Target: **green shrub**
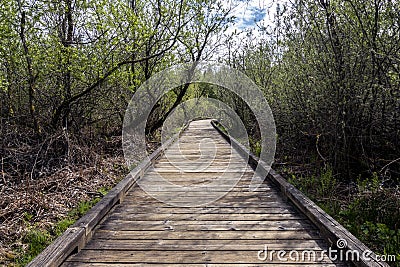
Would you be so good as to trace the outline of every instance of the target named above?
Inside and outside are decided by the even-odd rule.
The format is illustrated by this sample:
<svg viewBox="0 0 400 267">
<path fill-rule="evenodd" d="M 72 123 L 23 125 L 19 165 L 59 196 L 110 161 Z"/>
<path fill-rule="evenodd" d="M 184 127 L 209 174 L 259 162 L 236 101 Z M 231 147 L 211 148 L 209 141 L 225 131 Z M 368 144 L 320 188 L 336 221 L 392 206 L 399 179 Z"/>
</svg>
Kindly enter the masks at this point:
<svg viewBox="0 0 400 267">
<path fill-rule="evenodd" d="M 289 182 L 296 186 L 298 189 L 307 195 L 312 199 L 318 202 L 322 201 L 327 198 L 329 199 L 335 196 L 338 183 L 332 174 L 332 168 L 327 167 L 323 169 L 319 175 L 315 174 L 309 176 L 305 176 L 297 177 L 293 174 L 289 180 Z"/>
<path fill-rule="evenodd" d="M 375 173 L 372 178 L 363 180 L 359 179 L 357 183 L 358 193 L 353 198 L 346 208 L 339 213 L 340 219 L 351 232 L 379 254 L 393 255 L 397 255 L 400 261 L 400 210 L 400 200 L 396 193 L 395 189 L 382 188 L 378 177 Z"/>
<path fill-rule="evenodd" d="M 29 262 L 45 248 L 53 241 L 52 237 L 49 233 L 48 231 L 35 229 L 34 228 L 27 231 L 27 232 L 23 238 L 23 243 L 28 244 L 28 246 L 27 250 L 23 256 L 19 258 L 16 259 L 16 263 L 23 266 L 27 264 Z"/>
<path fill-rule="evenodd" d="M 250 137 L 249 139 L 250 151 L 255 155 L 258 157 L 260 157 L 261 152 L 262 148 L 260 143 L 261 142 Z"/>
<path fill-rule="evenodd" d="M 300 190 L 313 200 L 317 202 L 318 205 L 342 224 L 359 239 L 378 254 L 389 255 L 397 255 L 397 261 L 400 261 L 400 200 L 396 189 L 383 188 L 378 175 L 375 172 L 371 178 L 362 180 L 358 179 L 356 187 L 357 193 L 345 197 L 338 191 L 339 185 L 333 176 L 331 168 L 324 168 L 319 175 L 303 176 L 298 177 L 291 175 L 289 182 L 296 186 Z"/>
<path fill-rule="evenodd" d="M 23 252 L 21 248 L 16 253 L 21 255 L 15 259 L 15 264 L 12 266 L 24 266 L 32 260 L 59 236 L 79 218 L 81 217 L 93 207 L 101 198 L 98 197 L 88 201 L 83 201 L 79 203 L 77 207 L 71 210 L 68 214 L 66 218 L 62 218 L 51 227 L 47 229 L 40 228 L 35 224 L 31 226 L 31 222 L 33 215 L 26 213 L 23 214 L 24 221 L 29 230 L 26 233 L 22 239 L 22 243 L 27 244 L 27 249 Z M 107 188 L 100 188 L 98 192 L 100 195 L 104 196 L 109 189 Z"/>
<path fill-rule="evenodd" d="M 76 221 L 70 218 L 64 218 L 66 219 L 62 219 L 55 224 L 52 229 L 52 232 L 54 236 L 59 236 L 64 232 L 66 231 L 68 227 L 72 225 L 72 224 Z"/>
</svg>

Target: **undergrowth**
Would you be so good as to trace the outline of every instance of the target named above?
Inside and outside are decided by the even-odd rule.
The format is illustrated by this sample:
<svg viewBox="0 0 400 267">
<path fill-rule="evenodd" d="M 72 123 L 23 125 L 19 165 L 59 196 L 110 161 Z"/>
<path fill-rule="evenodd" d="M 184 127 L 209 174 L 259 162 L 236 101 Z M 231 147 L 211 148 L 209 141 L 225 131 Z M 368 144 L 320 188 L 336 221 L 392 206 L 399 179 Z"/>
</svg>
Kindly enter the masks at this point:
<svg viewBox="0 0 400 267">
<path fill-rule="evenodd" d="M 69 227 L 75 223 L 75 221 L 85 214 L 111 189 L 103 187 L 98 190 L 98 192 L 101 197 L 96 197 L 90 200 L 80 202 L 77 206 L 68 213 L 64 218 L 60 218 L 52 227 L 43 228 L 36 224 L 31 224 L 30 220 L 33 216 L 29 214 L 24 214 L 24 219 L 27 229 L 26 234 L 23 236 L 21 241 L 26 247 L 26 251 L 15 251 L 16 255 L 19 255 L 10 266 L 25 266 L 39 254 Z"/>
<path fill-rule="evenodd" d="M 384 255 L 396 255 L 396 262 L 387 262 L 392 266 L 400 266 L 400 205 L 399 190 L 397 189 L 383 187 L 379 176 L 375 173 L 369 179 L 363 179 L 359 178 L 356 183 L 352 186 L 340 184 L 332 174 L 332 168 L 324 168 L 320 173 L 309 176 L 297 176 L 293 174 L 290 175 L 289 181 L 314 201 L 329 214 L 337 220 L 359 239 L 377 254 Z"/>
</svg>

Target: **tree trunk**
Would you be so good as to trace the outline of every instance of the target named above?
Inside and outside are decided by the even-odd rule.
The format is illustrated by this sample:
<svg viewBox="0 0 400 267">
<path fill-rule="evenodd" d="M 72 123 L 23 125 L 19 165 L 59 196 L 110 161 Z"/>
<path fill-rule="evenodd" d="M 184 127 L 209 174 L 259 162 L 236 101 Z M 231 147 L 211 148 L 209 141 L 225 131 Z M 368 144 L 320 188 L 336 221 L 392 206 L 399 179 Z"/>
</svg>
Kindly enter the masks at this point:
<svg viewBox="0 0 400 267">
<path fill-rule="evenodd" d="M 73 40 L 73 33 L 74 29 L 73 14 L 72 0 L 65 0 L 66 8 L 65 18 L 63 20 L 63 38 L 62 43 L 64 48 L 64 52 L 66 57 L 66 63 L 64 67 L 64 72 L 63 79 L 65 99 L 70 99 L 72 96 L 71 84 L 72 84 L 71 78 L 71 74 L 70 65 L 71 65 L 70 58 L 71 51 L 70 50 Z M 68 117 L 71 110 L 69 104 L 65 111 L 62 121 L 63 127 L 67 128 L 68 122 Z"/>
<path fill-rule="evenodd" d="M 28 76 L 28 98 L 30 115 L 32 120 L 34 132 L 38 135 L 40 135 L 41 131 L 40 127 L 37 120 L 35 108 L 34 104 L 35 92 L 35 84 L 36 78 L 33 73 L 32 60 L 30 56 L 29 49 L 27 43 L 25 34 L 26 20 L 26 15 L 25 11 L 22 11 L 22 6 L 20 1 L 18 1 L 19 10 L 21 14 L 20 27 L 20 33 L 19 33 L 23 48 L 25 59 L 26 59 Z"/>
</svg>

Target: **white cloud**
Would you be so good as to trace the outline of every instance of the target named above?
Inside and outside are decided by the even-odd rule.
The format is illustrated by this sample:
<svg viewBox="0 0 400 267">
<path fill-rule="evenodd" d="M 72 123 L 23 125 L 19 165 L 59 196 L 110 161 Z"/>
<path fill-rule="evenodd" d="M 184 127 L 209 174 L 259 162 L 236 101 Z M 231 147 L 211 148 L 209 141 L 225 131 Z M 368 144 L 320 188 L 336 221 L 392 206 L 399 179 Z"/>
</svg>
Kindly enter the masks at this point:
<svg viewBox="0 0 400 267">
<path fill-rule="evenodd" d="M 269 16 L 272 14 L 271 9 L 274 5 L 272 0 L 251 0 L 245 1 L 237 0 L 237 7 L 233 10 L 233 14 L 236 18 L 236 22 L 233 28 L 235 29 L 242 30 L 256 27 L 256 23 L 264 24 L 265 23 L 271 23 L 273 18 Z"/>
<path fill-rule="evenodd" d="M 228 29 L 224 34 L 225 43 L 229 45 L 231 50 L 240 50 L 241 47 L 246 39 L 255 41 L 260 38 L 262 38 L 263 33 L 258 30 L 258 26 L 267 27 L 273 27 L 276 10 L 278 3 L 283 4 L 289 0 L 231 0 L 224 3 L 228 9 L 231 4 L 235 6 L 231 14 L 236 18 L 234 24 L 228 28 Z M 227 46 L 222 46 L 215 51 L 214 58 L 222 57 L 227 54 Z M 232 38 L 229 36 L 235 32 L 239 34 Z"/>
</svg>

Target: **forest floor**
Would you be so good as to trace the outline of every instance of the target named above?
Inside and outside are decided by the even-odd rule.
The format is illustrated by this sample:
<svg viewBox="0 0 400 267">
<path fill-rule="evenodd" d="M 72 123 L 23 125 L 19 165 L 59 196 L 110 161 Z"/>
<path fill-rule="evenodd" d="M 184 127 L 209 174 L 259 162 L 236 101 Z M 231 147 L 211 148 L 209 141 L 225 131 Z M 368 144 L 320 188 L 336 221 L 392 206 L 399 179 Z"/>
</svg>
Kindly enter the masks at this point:
<svg viewBox="0 0 400 267">
<path fill-rule="evenodd" d="M 317 172 L 315 167 L 308 168 L 300 165 L 288 165 L 276 169 L 286 177 L 288 181 L 305 194 L 324 210 L 377 254 L 386 256 L 395 257 L 396 261 L 388 261 L 389 266 L 400 266 L 400 231 L 399 227 L 400 217 L 400 187 L 384 187 L 379 176 L 375 173 L 369 178 L 350 183 L 340 182 L 329 167 L 323 168 Z"/>
<path fill-rule="evenodd" d="M 48 176 L 44 176 L 38 179 L 7 187 L 4 187 L 0 201 L 1 212 L 0 217 L 1 221 L 0 230 L 0 267 L 3 263 L 8 266 L 16 263 L 29 248 L 29 241 L 26 237 L 29 232 L 33 229 L 38 230 L 52 229 L 57 222 L 65 218 L 72 209 L 77 208 L 79 204 L 97 197 L 102 197 L 102 192 L 111 189 L 127 172 L 124 163 L 123 157 L 102 158 L 92 166 L 81 168 L 67 166 Z"/>
</svg>

